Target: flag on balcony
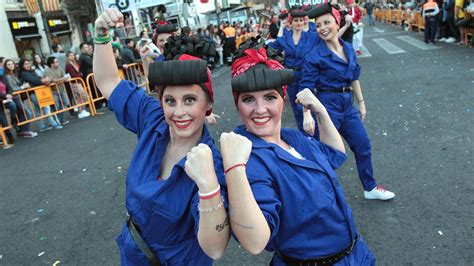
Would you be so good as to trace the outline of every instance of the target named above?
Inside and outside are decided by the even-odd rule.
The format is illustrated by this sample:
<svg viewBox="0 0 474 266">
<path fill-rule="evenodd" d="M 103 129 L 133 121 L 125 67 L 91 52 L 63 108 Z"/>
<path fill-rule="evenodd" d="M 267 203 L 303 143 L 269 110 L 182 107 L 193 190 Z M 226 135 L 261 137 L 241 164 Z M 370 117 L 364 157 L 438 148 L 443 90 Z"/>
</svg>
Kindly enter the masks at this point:
<svg viewBox="0 0 474 266">
<path fill-rule="evenodd" d="M 43 10 L 44 12 L 48 12 L 60 10 L 60 7 L 59 0 L 25 0 L 24 2 L 28 11 L 28 13 L 32 16 L 37 13 L 40 12 L 39 3 L 37 2 L 42 1 L 43 6 Z"/>
<path fill-rule="evenodd" d="M 60 10 L 60 7 L 59 0 L 42 0 L 43 1 L 43 10 L 44 12 L 48 12 Z M 40 0 L 38 0 L 38 1 L 42 1 Z"/>
<path fill-rule="evenodd" d="M 39 5 L 37 0 L 25 0 L 24 3 L 30 16 L 32 16 L 40 12 L 40 10 Z"/>
</svg>

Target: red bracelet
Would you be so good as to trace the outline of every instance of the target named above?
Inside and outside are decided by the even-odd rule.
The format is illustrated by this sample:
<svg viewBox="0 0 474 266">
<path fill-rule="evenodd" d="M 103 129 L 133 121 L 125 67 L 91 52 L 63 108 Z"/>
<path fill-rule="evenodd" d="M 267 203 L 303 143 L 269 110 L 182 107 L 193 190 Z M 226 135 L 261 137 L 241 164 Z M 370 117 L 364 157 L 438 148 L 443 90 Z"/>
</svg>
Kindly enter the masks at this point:
<svg viewBox="0 0 474 266">
<path fill-rule="evenodd" d="M 240 164 L 236 164 L 230 167 L 224 171 L 224 174 L 226 174 L 233 169 L 238 167 L 241 166 L 245 167 L 247 165 L 244 163 L 238 163 Z"/>
<path fill-rule="evenodd" d="M 220 193 L 220 184 L 215 190 L 208 193 L 199 193 L 198 191 L 199 199 L 206 200 L 214 197 Z"/>
</svg>

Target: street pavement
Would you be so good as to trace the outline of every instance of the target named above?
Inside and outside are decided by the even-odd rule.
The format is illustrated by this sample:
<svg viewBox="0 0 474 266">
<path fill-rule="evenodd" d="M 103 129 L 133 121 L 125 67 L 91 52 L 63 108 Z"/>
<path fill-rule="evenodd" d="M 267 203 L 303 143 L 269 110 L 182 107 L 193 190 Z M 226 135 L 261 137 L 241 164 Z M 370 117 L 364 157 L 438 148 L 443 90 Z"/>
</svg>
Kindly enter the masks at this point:
<svg viewBox="0 0 474 266">
<path fill-rule="evenodd" d="M 347 199 L 352 209 L 360 233 L 377 258 L 378 265 L 474 265 L 474 143 L 474 48 L 449 44 L 424 45 L 421 34 L 403 31 L 393 26 L 377 23 L 375 28 L 365 27 L 364 53 L 359 60 L 362 70 L 361 81 L 368 112 L 366 125 L 373 147 L 373 162 L 377 181 L 398 195 L 390 202 L 364 200 L 362 187 L 358 178 L 352 153 L 348 151 L 349 159 L 338 172 Z M 19 139 L 15 148 L 0 151 L 0 265 L 79 265 L 118 265 L 120 260 L 115 238 L 120 233 L 125 219 L 124 194 L 124 181 L 136 141 L 135 136 L 120 126 L 111 111 L 102 115 L 81 120 L 71 117 L 71 124 L 62 129 L 41 133 L 36 139 Z M 222 116 L 218 124 L 209 128 L 217 141 L 220 133 L 230 131 L 240 122 L 230 92 L 230 68 L 224 67 L 213 71 L 216 100 L 213 111 Z M 251 256 L 232 240 L 225 254 L 215 265 L 268 265 L 272 254 L 265 252 L 258 256 Z M 282 118 L 284 127 L 296 127 L 288 105 Z"/>
</svg>

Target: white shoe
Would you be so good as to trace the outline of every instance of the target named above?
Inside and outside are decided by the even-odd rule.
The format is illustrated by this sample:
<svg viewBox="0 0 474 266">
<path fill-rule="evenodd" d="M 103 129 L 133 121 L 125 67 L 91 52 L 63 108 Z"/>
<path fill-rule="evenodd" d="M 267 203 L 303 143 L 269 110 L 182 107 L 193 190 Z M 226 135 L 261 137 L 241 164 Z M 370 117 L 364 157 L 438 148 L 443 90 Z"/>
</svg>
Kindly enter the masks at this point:
<svg viewBox="0 0 474 266">
<path fill-rule="evenodd" d="M 447 39 L 443 37 L 444 38 L 439 39 L 440 43 L 442 41 L 443 42 L 447 40 Z"/>
<path fill-rule="evenodd" d="M 81 119 L 88 117 L 91 115 L 88 111 L 84 110 L 83 110 L 78 114 L 78 118 Z"/>
<path fill-rule="evenodd" d="M 379 185 L 369 192 L 368 191 L 364 191 L 364 196 L 367 200 L 368 199 L 389 200 L 395 197 L 395 194 L 383 188 L 383 187 Z"/>
<path fill-rule="evenodd" d="M 455 38 L 451 37 L 447 39 L 444 41 L 447 43 L 453 43 L 457 40 Z"/>
<path fill-rule="evenodd" d="M 33 138 L 39 135 L 38 134 L 38 133 L 31 131 L 27 131 L 22 133 L 23 137 L 28 138 Z"/>
</svg>

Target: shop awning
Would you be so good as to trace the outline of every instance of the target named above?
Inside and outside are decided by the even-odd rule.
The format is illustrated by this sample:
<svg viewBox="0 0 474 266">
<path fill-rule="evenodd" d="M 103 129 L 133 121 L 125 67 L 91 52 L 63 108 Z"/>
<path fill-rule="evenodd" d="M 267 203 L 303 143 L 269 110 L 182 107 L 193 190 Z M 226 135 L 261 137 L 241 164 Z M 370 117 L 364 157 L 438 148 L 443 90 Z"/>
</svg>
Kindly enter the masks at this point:
<svg viewBox="0 0 474 266">
<path fill-rule="evenodd" d="M 19 35 L 15 35 L 14 38 L 21 41 L 21 40 L 25 40 L 38 39 L 42 38 L 40 34 L 38 32 L 37 34 L 33 34 Z"/>
<path fill-rule="evenodd" d="M 71 30 L 65 30 L 63 31 L 51 32 L 51 35 L 55 36 L 59 36 L 69 34 L 71 34 Z"/>
</svg>

